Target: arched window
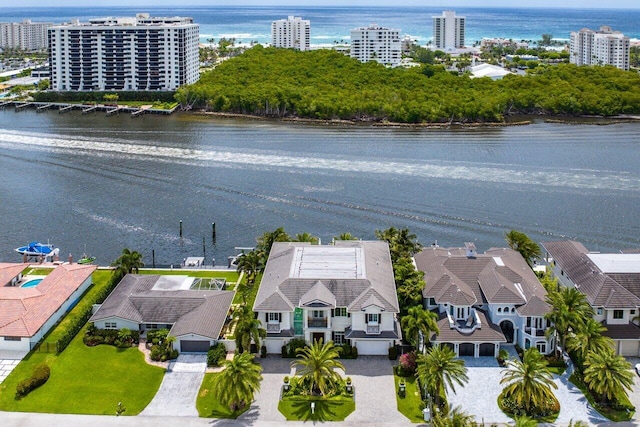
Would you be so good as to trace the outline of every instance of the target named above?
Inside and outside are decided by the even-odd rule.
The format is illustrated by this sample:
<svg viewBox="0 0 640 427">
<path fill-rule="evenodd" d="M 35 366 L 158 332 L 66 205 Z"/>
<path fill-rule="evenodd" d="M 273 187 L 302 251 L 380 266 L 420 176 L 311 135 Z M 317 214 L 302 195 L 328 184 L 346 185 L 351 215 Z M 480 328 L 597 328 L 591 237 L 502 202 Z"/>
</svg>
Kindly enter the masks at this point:
<svg viewBox="0 0 640 427">
<path fill-rule="evenodd" d="M 497 311 L 498 313 L 502 313 L 502 308 L 499 307 Z"/>
</svg>

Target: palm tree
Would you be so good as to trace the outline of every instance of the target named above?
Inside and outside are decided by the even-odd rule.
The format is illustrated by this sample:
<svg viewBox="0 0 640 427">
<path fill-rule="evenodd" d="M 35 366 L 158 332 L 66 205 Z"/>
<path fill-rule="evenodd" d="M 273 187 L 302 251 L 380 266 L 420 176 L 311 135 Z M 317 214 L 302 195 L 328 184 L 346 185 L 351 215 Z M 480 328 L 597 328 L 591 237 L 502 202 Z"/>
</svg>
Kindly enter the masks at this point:
<svg viewBox="0 0 640 427">
<path fill-rule="evenodd" d="M 592 352 L 587 355 L 584 363 L 585 367 L 584 372 L 584 381 L 587 386 L 601 397 L 601 403 L 612 402 L 616 401 L 622 396 L 628 396 L 627 390 L 631 391 L 634 383 L 634 377 L 629 363 L 621 356 L 616 356 L 612 349 L 609 348 L 599 352 Z"/>
<path fill-rule="evenodd" d="M 581 330 L 586 320 L 593 317 L 593 310 L 586 298 L 587 297 L 575 288 L 561 287 L 558 291 L 547 293 L 546 301 L 551 307 L 551 311 L 546 314 L 545 318 L 551 322 L 551 327 L 546 331 L 550 335 L 557 335 L 560 341 L 560 345 L 563 351 L 566 350 L 566 341 L 570 333 Z"/>
<path fill-rule="evenodd" d="M 435 427 L 475 427 L 477 424 L 473 416 L 463 411 L 458 405 L 447 414 L 439 413 L 432 419 L 432 425 Z"/>
<path fill-rule="evenodd" d="M 261 340 L 266 337 L 266 330 L 260 326 L 262 326 L 261 322 L 255 317 L 254 313 L 248 305 L 243 305 L 234 311 L 233 316 L 233 321 L 235 325 L 235 338 L 236 346 L 239 352 L 250 351 L 251 343 L 253 341 L 259 349 Z"/>
<path fill-rule="evenodd" d="M 301 368 L 299 373 L 303 381 L 309 381 L 310 393 L 326 395 L 327 393 L 334 389 L 341 379 L 340 375 L 335 369 L 346 370 L 340 361 L 336 360 L 339 356 L 339 350 L 334 345 L 332 341 L 325 343 L 321 340 L 315 340 L 313 344 L 297 350 L 297 356 L 301 358 L 291 363 L 291 367 L 298 366 Z"/>
<path fill-rule="evenodd" d="M 533 259 L 542 257 L 542 253 L 539 245 L 532 240 L 524 233 L 514 230 L 505 233 L 505 238 L 510 248 L 520 253 L 529 265 L 532 266 Z"/>
<path fill-rule="evenodd" d="M 143 258 L 141 254 L 136 251 L 131 251 L 126 247 L 122 252 L 121 256 L 116 259 L 111 265 L 112 267 L 116 267 L 114 270 L 113 275 L 122 278 L 127 274 L 134 273 L 138 273 L 140 268 L 144 267 Z"/>
<path fill-rule="evenodd" d="M 258 239 L 257 250 L 264 253 L 268 258 L 273 243 L 278 242 L 285 242 L 291 240 L 289 236 L 285 231 L 283 227 L 280 227 L 272 232 L 266 232 Z"/>
<path fill-rule="evenodd" d="M 401 318 L 401 323 L 404 334 L 407 339 L 413 346 L 417 348 L 420 342 L 420 334 L 423 338 L 423 347 L 419 350 L 423 351 L 427 342 L 428 342 L 432 331 L 439 335 L 439 329 L 437 325 L 437 315 L 430 311 L 425 310 L 422 306 L 413 306 L 408 309 L 408 314 Z"/>
<path fill-rule="evenodd" d="M 592 352 L 600 352 L 613 347 L 613 342 L 611 338 L 601 335 L 608 329 L 592 318 L 588 318 L 580 328 L 568 337 L 567 342 L 567 346 L 568 350 L 576 352 L 581 363 L 585 360 L 587 355 Z"/>
<path fill-rule="evenodd" d="M 515 404 L 524 409 L 525 413 L 529 416 L 535 416 L 537 412 L 548 408 L 548 402 L 555 399 L 552 389 L 557 389 L 557 385 L 553 381 L 553 377 L 547 366 L 547 362 L 536 348 L 530 348 L 524 352 L 523 361 L 511 360 L 506 362 L 507 368 L 502 372 L 503 376 L 499 384 L 507 384 L 503 391 L 503 397 L 513 400 Z"/>
<path fill-rule="evenodd" d="M 334 236 L 334 240 L 341 240 L 345 241 L 354 240 L 359 240 L 359 239 L 348 232 L 344 233 L 343 233 L 338 236 Z"/>
<path fill-rule="evenodd" d="M 319 244 L 319 238 L 316 236 L 314 236 L 309 233 L 305 232 L 306 233 L 302 233 L 296 234 L 296 238 L 292 241 L 299 242 L 306 242 L 315 245 Z"/>
<path fill-rule="evenodd" d="M 410 233 L 407 227 L 401 230 L 391 227 L 385 230 L 376 230 L 375 233 L 376 238 L 380 240 L 386 241 L 389 245 L 392 261 L 394 263 L 400 258 L 411 258 L 416 253 L 421 250 L 422 246 L 417 242 L 415 234 Z"/>
<path fill-rule="evenodd" d="M 417 375 L 421 384 L 426 387 L 430 395 L 436 397 L 434 402 L 437 407 L 441 407 L 441 394 L 447 395 L 445 385 L 455 393 L 454 383 L 463 386 L 468 380 L 467 371 L 463 360 L 456 358 L 455 352 L 447 346 L 437 345 L 427 350 L 426 354 L 419 354 L 417 362 Z"/>
<path fill-rule="evenodd" d="M 260 390 L 260 383 L 262 379 L 261 373 L 262 369 L 261 365 L 255 363 L 252 355 L 247 352 L 235 354 L 232 360 L 226 360 L 221 363 L 223 370 L 218 374 L 214 376 L 212 383 L 212 390 L 221 402 L 225 405 L 229 406 L 232 411 L 242 409 L 248 405 L 253 399 L 254 393 Z"/>
<path fill-rule="evenodd" d="M 247 253 L 238 256 L 236 261 L 237 267 L 237 272 L 242 272 L 247 275 L 247 282 L 249 285 L 253 285 L 257 275 L 264 270 L 263 258 L 254 250 Z"/>
</svg>

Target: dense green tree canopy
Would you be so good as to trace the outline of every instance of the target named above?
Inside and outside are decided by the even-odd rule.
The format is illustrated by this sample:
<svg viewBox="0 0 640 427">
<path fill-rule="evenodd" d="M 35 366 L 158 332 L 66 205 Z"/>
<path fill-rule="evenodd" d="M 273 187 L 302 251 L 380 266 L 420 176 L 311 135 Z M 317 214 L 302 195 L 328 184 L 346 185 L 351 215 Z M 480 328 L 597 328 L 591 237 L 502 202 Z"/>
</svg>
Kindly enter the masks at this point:
<svg viewBox="0 0 640 427">
<path fill-rule="evenodd" d="M 591 114 L 611 115 L 640 112 L 640 75 L 608 67 L 579 67 L 568 64 L 538 67 L 527 76 L 507 76 L 504 80 L 494 81 L 487 78 L 475 79 L 446 72 L 443 67 L 429 64 L 411 69 L 387 68 L 375 62 L 361 63 L 340 53 L 325 49 L 305 52 L 256 46 L 242 54 L 226 61 L 210 72 L 203 73 L 199 82 L 182 88 L 176 94 L 178 101 L 213 111 L 279 117 L 299 117 L 320 119 L 375 120 L 410 123 L 459 121 L 468 122 L 502 122 L 507 114 L 527 113 L 564 114 L 570 115 Z"/>
</svg>

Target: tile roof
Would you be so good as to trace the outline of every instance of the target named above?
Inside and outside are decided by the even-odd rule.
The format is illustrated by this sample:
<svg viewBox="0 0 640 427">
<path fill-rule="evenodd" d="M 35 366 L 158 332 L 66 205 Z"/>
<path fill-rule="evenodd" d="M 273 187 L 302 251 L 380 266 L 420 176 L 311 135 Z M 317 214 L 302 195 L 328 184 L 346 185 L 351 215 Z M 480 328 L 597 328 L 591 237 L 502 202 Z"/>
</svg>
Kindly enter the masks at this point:
<svg viewBox="0 0 640 427">
<path fill-rule="evenodd" d="M 601 307 L 609 309 L 637 308 L 640 304 L 640 274 L 634 273 L 628 273 L 604 274 L 588 256 L 588 250 L 581 243 L 573 241 L 555 241 L 553 242 L 543 242 L 542 245 L 567 277 L 575 284 L 576 288 L 586 296 L 589 303 L 594 307 Z"/>
<path fill-rule="evenodd" d="M 309 271 L 302 271 L 307 263 L 299 258 L 304 256 L 304 249 L 308 244 L 297 242 L 276 242 L 272 247 L 253 308 L 256 311 L 293 311 L 295 307 L 310 303 L 314 299 L 327 302 L 338 307 L 348 307 L 348 312 L 359 311 L 372 295 L 378 300 L 376 304 L 382 305 L 386 311 L 395 313 L 399 311 L 392 266 L 388 245 L 380 241 L 336 241 L 334 245 L 323 246 L 321 251 L 315 247 L 313 253 L 313 269 L 317 270 L 323 264 L 318 257 L 322 253 L 328 253 L 328 259 L 332 259 L 331 253 L 335 251 L 340 254 L 345 253 L 345 248 L 352 248 L 357 256 L 349 258 L 340 257 L 341 264 L 340 269 L 336 269 L 336 277 L 330 277 L 331 268 L 317 273 L 319 277 L 313 277 Z"/>
<path fill-rule="evenodd" d="M 476 328 L 470 333 L 464 333 L 457 329 L 450 327 L 448 319 L 445 315 L 437 323 L 440 332 L 431 336 L 431 341 L 435 343 L 450 342 L 478 342 L 482 343 L 495 342 L 507 342 L 506 338 L 499 327 L 489 321 L 485 314 L 481 310 L 476 311 L 481 322 L 481 328 Z"/>
<path fill-rule="evenodd" d="M 473 257 L 468 257 L 466 248 L 451 248 L 429 247 L 414 256 L 418 269 L 424 272 L 426 285 L 423 291 L 424 298 L 434 298 L 437 304 L 469 305 L 484 304 L 505 304 L 524 305 L 534 297 L 544 301 L 546 292 L 534 273 L 520 254 L 508 248 L 491 248 L 483 254 L 477 254 Z M 531 315 L 542 315 L 547 310 L 540 304 L 528 308 Z M 533 307 L 543 310 L 539 313 L 534 313 Z"/>
<path fill-rule="evenodd" d="M 322 282 L 318 280 L 313 285 L 305 294 L 301 296 L 299 302 L 301 306 L 312 306 L 315 304 L 319 304 L 326 307 L 330 307 L 334 308 L 336 307 L 335 303 L 336 299 L 335 297 L 331 292 Z"/>
<path fill-rule="evenodd" d="M 93 322 L 116 317 L 138 323 L 160 323 L 173 324 L 170 335 L 177 336 L 191 334 L 196 334 L 214 339 L 218 338 L 228 314 L 234 294 L 232 291 L 204 290 L 156 290 L 153 285 L 162 280 L 162 276 L 156 275 L 129 274 L 124 277 L 89 321 Z"/>
<path fill-rule="evenodd" d="M 602 324 L 608 329 L 601 334 L 613 339 L 633 339 L 635 340 L 640 339 L 640 328 L 633 324 L 612 325 Z"/>
<path fill-rule="evenodd" d="M 0 287 L 3 287 L 7 285 L 23 271 L 29 265 L 25 264 L 5 263 L 0 263 Z"/>
<path fill-rule="evenodd" d="M 11 287 L 5 286 L 0 287 L 0 336 L 29 337 L 35 335 L 50 318 L 91 275 L 97 267 L 92 265 L 66 264 L 58 266 L 41 281 L 38 286 L 30 288 Z M 1 269 L 10 268 L 4 264 L 0 264 Z M 24 269 L 24 264 L 19 265 Z"/>
</svg>

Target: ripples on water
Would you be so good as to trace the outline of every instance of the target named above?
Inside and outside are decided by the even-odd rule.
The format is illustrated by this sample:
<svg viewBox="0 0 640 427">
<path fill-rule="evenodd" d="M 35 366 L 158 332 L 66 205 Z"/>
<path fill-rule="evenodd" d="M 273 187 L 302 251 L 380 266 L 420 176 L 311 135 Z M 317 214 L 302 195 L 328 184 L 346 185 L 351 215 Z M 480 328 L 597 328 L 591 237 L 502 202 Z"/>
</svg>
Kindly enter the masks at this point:
<svg viewBox="0 0 640 427">
<path fill-rule="evenodd" d="M 0 181 L 2 185 L 0 260 L 16 259 L 11 249 L 34 239 L 48 239 L 74 254 L 87 249 L 108 264 L 124 246 L 145 252 L 147 263 L 154 248 L 157 263 L 179 262 L 185 256 L 203 254 L 203 237 L 205 255 L 220 260 L 233 253 L 233 246 L 252 246 L 257 235 L 282 225 L 291 233 L 311 232 L 326 241 L 345 231 L 363 238 L 373 238 L 374 230 L 392 226 L 410 228 L 424 244 L 458 245 L 473 240 L 481 251 L 504 243 L 503 232 L 511 228 L 523 230 L 538 240 L 576 238 L 592 250 L 613 250 L 640 245 L 638 227 L 640 185 L 635 138 L 639 125 L 575 126 L 542 124 L 498 129 L 449 130 L 384 129 L 368 127 L 340 127 L 226 120 L 182 115 L 140 118 L 68 115 L 5 112 L 0 112 Z M 178 237 L 178 220 L 184 221 L 184 239 Z M 211 223 L 216 221 L 217 239 L 212 244 Z"/>
</svg>

